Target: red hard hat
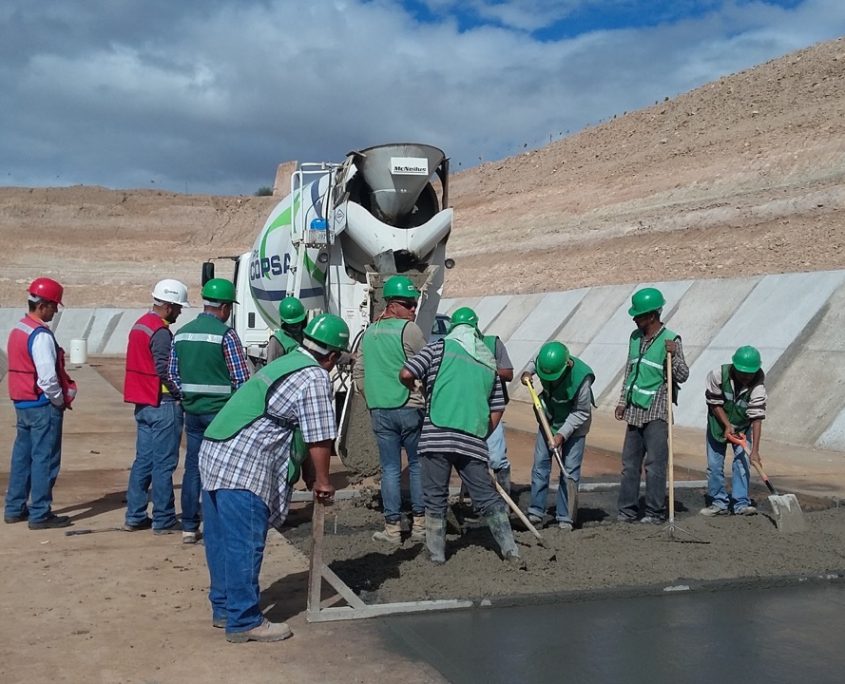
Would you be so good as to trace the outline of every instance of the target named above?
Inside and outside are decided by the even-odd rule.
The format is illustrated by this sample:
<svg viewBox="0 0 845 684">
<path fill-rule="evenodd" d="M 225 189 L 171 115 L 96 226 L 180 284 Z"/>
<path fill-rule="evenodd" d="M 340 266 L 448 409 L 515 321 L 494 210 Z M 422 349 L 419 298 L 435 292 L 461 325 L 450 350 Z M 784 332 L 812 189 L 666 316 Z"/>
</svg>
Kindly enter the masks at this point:
<svg viewBox="0 0 845 684">
<path fill-rule="evenodd" d="M 57 303 L 62 305 L 63 288 L 61 284 L 50 278 L 44 277 L 40 277 L 33 280 L 28 289 L 29 294 L 40 298 L 44 300 Z"/>
</svg>

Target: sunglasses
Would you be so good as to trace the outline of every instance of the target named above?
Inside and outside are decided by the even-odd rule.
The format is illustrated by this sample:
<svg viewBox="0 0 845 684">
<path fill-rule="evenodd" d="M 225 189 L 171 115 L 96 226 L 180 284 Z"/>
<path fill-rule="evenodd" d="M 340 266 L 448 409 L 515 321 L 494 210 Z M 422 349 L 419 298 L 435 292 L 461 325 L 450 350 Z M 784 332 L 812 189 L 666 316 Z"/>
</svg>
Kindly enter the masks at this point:
<svg viewBox="0 0 845 684">
<path fill-rule="evenodd" d="M 393 300 L 399 305 L 406 309 L 410 310 L 417 308 L 417 301 Z"/>
</svg>

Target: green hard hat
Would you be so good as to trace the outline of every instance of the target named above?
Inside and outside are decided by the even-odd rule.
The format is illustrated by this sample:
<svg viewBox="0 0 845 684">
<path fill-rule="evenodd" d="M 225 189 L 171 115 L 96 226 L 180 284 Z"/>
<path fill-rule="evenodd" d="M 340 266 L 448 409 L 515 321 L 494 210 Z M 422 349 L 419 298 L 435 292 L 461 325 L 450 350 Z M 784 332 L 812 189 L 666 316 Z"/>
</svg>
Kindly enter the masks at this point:
<svg viewBox="0 0 845 684">
<path fill-rule="evenodd" d="M 306 319 L 306 312 L 304 306 L 298 298 L 292 296 L 288 296 L 281 300 L 279 304 L 279 313 L 281 321 L 288 324 L 293 325 L 300 323 Z"/>
<path fill-rule="evenodd" d="M 410 299 L 417 300 L 420 296 L 420 292 L 408 276 L 395 275 L 391 277 L 384 283 L 383 292 L 384 299 Z"/>
<path fill-rule="evenodd" d="M 227 303 L 237 303 L 235 296 L 235 289 L 234 285 L 231 281 L 221 278 L 212 278 L 206 282 L 201 291 L 201 297 L 205 300 Z"/>
<path fill-rule="evenodd" d="M 304 329 L 304 336 L 332 350 L 347 351 L 350 337 L 348 325 L 338 315 L 323 313 L 312 319 Z"/>
<path fill-rule="evenodd" d="M 643 288 L 634 293 L 632 297 L 632 306 L 628 309 L 628 314 L 633 317 L 638 316 L 661 309 L 665 304 L 665 300 L 661 292 L 655 288 L 647 287 L 649 288 Z"/>
<path fill-rule="evenodd" d="M 468 307 L 461 307 L 452 313 L 449 330 L 454 329 L 457 325 L 466 324 L 477 328 L 479 319 L 475 311 Z"/>
<path fill-rule="evenodd" d="M 761 367 L 761 356 L 759 351 L 753 346 L 742 346 L 737 349 L 733 355 L 732 360 L 733 367 L 739 372 L 753 374 L 758 372 Z"/>
<path fill-rule="evenodd" d="M 541 348 L 535 360 L 535 367 L 537 375 L 542 381 L 549 382 L 554 382 L 561 378 L 567 368 L 570 357 L 569 351 L 565 345 L 557 341 L 552 341 L 544 344 Z"/>
</svg>

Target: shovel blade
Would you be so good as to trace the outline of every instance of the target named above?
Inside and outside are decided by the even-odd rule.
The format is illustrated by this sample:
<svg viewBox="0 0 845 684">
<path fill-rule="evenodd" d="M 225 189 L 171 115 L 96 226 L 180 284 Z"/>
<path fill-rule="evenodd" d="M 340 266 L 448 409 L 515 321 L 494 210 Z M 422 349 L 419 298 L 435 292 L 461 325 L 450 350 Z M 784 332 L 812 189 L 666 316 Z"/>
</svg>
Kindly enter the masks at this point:
<svg viewBox="0 0 845 684">
<path fill-rule="evenodd" d="M 768 499 L 773 511 L 777 527 L 779 531 L 788 533 L 801 532 L 806 530 L 806 522 L 797 497 L 793 494 L 784 494 L 780 495 L 770 495 Z"/>
</svg>

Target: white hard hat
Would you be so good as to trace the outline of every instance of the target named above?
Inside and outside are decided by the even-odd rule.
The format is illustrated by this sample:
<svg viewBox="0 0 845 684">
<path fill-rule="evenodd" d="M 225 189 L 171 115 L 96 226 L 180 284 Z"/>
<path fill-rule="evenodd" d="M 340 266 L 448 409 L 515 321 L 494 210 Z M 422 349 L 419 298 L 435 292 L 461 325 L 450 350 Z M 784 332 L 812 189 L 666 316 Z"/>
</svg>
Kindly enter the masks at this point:
<svg viewBox="0 0 845 684">
<path fill-rule="evenodd" d="M 152 293 L 153 298 L 158 301 L 171 303 L 186 307 L 190 307 L 187 297 L 187 286 L 178 280 L 172 279 L 163 279 L 156 284 Z"/>
</svg>

